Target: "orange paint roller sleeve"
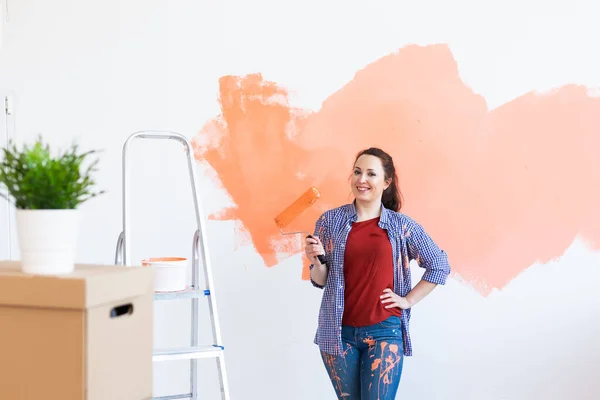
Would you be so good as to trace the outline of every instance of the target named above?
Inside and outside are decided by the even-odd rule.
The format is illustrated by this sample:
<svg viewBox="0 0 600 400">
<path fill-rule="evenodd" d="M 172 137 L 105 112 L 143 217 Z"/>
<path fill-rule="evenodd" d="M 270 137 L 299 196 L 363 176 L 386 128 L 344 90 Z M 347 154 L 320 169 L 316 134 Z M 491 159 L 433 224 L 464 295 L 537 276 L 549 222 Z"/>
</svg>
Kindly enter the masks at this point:
<svg viewBox="0 0 600 400">
<path fill-rule="evenodd" d="M 305 192 L 295 201 L 290 205 L 281 213 L 275 218 L 275 222 L 277 226 L 281 229 L 285 227 L 292 221 L 300 215 L 316 201 L 320 196 L 319 190 L 315 187 L 311 187 Z"/>
</svg>

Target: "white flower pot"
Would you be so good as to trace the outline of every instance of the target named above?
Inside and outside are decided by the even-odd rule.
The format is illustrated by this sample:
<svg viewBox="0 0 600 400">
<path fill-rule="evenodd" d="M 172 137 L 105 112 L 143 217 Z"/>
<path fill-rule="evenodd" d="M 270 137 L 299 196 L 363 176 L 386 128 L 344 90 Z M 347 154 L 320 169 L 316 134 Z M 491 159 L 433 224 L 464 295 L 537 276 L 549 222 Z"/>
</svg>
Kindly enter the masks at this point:
<svg viewBox="0 0 600 400">
<path fill-rule="evenodd" d="M 79 210 L 73 209 L 43 210 L 30 210 L 16 209 L 16 220 L 21 260 L 22 272 L 27 273 L 49 275 L 63 275 L 73 273 L 80 219 Z"/>
</svg>

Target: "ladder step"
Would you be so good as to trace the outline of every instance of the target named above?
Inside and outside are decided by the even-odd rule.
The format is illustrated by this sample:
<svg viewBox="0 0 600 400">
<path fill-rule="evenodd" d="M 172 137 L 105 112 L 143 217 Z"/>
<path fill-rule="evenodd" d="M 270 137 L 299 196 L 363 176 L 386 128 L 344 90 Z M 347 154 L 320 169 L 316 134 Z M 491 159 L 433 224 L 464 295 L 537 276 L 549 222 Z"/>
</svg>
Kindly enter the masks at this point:
<svg viewBox="0 0 600 400">
<path fill-rule="evenodd" d="M 198 298 L 210 295 L 210 290 L 206 289 L 200 289 L 188 288 L 184 291 L 172 292 L 155 292 L 154 297 L 155 300 L 170 300 L 187 299 Z"/>
<path fill-rule="evenodd" d="M 153 354 L 153 361 L 189 360 L 191 359 L 210 358 L 220 357 L 223 353 L 225 349 L 221 346 L 202 346 L 179 348 L 155 350 Z"/>
<path fill-rule="evenodd" d="M 192 393 L 188 393 L 186 394 L 181 394 L 162 396 L 156 397 L 152 397 L 151 400 L 166 400 L 185 399 L 189 399 L 192 397 Z"/>
</svg>

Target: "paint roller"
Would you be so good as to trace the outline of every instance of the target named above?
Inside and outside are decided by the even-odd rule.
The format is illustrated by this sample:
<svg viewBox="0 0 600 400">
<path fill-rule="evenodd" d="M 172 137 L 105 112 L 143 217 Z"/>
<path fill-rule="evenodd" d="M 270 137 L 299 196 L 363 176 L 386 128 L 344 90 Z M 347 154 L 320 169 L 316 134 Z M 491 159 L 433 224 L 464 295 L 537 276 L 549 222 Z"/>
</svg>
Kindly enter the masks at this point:
<svg viewBox="0 0 600 400">
<path fill-rule="evenodd" d="M 279 229 L 282 235 L 306 233 L 302 231 L 296 232 L 285 232 L 282 230 L 292 222 L 295 219 L 307 210 L 311 205 L 315 203 L 318 198 L 320 198 L 320 193 L 317 188 L 313 186 L 306 191 L 274 219 L 275 223 Z M 319 262 L 324 265 L 326 262 L 324 255 L 318 255 Z M 308 234 L 307 238 L 312 238 L 312 235 Z"/>
</svg>

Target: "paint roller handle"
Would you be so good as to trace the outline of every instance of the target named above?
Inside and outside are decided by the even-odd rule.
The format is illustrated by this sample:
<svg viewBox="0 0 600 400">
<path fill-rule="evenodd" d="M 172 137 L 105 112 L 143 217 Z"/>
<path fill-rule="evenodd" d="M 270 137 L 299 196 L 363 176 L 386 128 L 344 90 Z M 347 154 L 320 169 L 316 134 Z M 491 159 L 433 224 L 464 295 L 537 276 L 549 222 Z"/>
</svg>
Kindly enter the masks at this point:
<svg viewBox="0 0 600 400">
<path fill-rule="evenodd" d="M 321 254 L 317 256 L 317 257 L 319 261 L 322 265 L 326 265 L 326 260 L 324 255 Z M 313 237 L 313 236 L 309 234 L 307 237 L 312 239 Z"/>
</svg>

